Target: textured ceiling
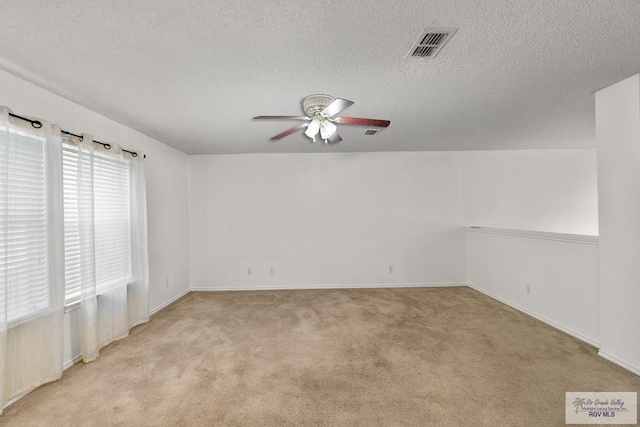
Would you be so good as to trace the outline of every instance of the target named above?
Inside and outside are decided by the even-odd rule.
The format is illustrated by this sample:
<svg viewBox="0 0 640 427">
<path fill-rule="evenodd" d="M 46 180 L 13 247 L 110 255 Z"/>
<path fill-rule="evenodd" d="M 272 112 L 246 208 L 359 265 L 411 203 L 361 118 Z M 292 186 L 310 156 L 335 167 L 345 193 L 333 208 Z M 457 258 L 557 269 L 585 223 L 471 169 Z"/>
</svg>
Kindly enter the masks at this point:
<svg viewBox="0 0 640 427">
<path fill-rule="evenodd" d="M 496 0 L 386 1 L 326 0 L 322 1 L 228 0 L 61 1 L 3 0 L 0 16 L 0 67 L 5 70 L 188 153 L 384 151 L 586 147 L 594 144 L 594 91 L 640 72 L 640 1 L 634 0 Z M 376 136 L 365 136 L 363 127 L 339 125 L 344 141 L 334 146 L 312 145 L 301 132 L 274 143 L 267 139 L 297 123 L 252 121 L 255 115 L 301 114 L 300 100 L 311 93 L 325 93 L 355 101 L 344 115 L 392 120 L 391 126 Z M 453 27 L 459 30 L 435 59 L 426 60 L 405 59 L 405 54 L 425 27 Z"/>
</svg>

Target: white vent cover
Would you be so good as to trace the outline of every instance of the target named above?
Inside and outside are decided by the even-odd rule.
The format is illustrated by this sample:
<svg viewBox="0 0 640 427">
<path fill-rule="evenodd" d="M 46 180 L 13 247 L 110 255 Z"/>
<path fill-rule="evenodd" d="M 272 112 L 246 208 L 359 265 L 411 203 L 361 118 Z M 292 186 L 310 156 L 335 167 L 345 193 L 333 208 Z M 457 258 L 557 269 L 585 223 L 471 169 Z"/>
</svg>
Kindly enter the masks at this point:
<svg viewBox="0 0 640 427">
<path fill-rule="evenodd" d="M 427 28 L 416 41 L 409 51 L 406 56 L 410 58 L 418 58 L 422 59 L 435 57 L 453 35 L 456 30 L 452 28 Z"/>
</svg>

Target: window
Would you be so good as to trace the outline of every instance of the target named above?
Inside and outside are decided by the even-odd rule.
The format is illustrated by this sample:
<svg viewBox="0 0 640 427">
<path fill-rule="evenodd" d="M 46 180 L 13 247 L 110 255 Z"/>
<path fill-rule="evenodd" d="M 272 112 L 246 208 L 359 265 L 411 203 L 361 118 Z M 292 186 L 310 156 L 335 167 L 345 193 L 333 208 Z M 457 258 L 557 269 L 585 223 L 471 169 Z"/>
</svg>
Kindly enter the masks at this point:
<svg viewBox="0 0 640 427">
<path fill-rule="evenodd" d="M 6 294 L 0 291 L 0 307 L 5 306 L 5 298 L 9 298 L 7 306 L 7 320 L 12 323 L 49 307 L 50 256 L 48 251 L 51 237 L 51 229 L 48 198 L 49 179 L 47 169 L 46 138 L 9 127 L 0 126 L 0 152 L 7 157 L 0 162 L 0 175 L 7 187 L 1 188 L 0 211 L 3 218 L 0 222 L 0 235 L 4 240 L 0 246 L 0 290 L 6 289 Z"/>
<path fill-rule="evenodd" d="M 82 268 L 95 270 L 89 274 L 95 274 L 96 288 L 98 294 L 131 282 L 131 231 L 130 188 L 131 170 L 129 162 L 108 152 L 95 150 L 92 163 L 88 152 L 81 152 L 79 148 L 67 139 L 63 144 L 64 221 L 65 225 L 65 305 L 68 306 L 80 301 L 82 279 L 87 277 Z M 91 233 L 92 239 L 81 238 L 81 233 Z M 91 181 L 81 183 L 82 178 Z"/>
</svg>

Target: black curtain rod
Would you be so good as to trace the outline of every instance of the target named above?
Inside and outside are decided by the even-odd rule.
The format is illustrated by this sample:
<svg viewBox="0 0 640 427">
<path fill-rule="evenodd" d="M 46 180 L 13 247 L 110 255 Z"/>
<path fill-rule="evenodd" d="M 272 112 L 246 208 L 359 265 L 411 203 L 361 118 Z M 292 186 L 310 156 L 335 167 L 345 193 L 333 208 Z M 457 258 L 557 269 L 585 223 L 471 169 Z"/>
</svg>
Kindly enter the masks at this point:
<svg viewBox="0 0 640 427">
<path fill-rule="evenodd" d="M 9 116 L 29 122 L 34 128 L 38 129 L 42 127 L 42 123 L 38 120 L 34 120 L 9 112 Z M 78 138 L 82 141 L 84 136 L 78 135 L 71 132 L 65 130 L 61 130 L 62 133 L 67 135 L 74 136 Z M 111 145 L 109 143 L 105 143 L 95 140 L 92 141 L 103 146 L 107 149 L 111 149 Z M 139 155 L 135 152 L 124 149 L 121 150 L 132 155 L 132 157 L 136 157 Z M 146 154 L 145 154 L 143 158 L 146 158 Z"/>
</svg>

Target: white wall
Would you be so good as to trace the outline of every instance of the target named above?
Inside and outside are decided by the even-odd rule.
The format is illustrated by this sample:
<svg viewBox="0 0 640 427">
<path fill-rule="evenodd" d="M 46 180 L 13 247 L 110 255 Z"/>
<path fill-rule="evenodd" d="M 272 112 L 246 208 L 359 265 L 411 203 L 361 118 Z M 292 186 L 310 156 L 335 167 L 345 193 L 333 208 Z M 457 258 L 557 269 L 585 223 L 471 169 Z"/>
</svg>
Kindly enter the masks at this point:
<svg viewBox="0 0 640 427">
<path fill-rule="evenodd" d="M 466 225 L 472 225 L 538 231 L 592 235 L 598 235 L 598 206 L 596 160 L 596 153 L 594 149 L 480 151 L 460 153 L 460 166 L 464 205 L 464 221 Z"/>
<path fill-rule="evenodd" d="M 469 282 L 472 287 L 592 344 L 598 347 L 600 340 L 598 245 L 597 237 L 589 237 L 548 233 L 520 233 L 510 230 L 469 230 L 468 235 L 468 268 Z"/>
<path fill-rule="evenodd" d="M 190 156 L 190 200 L 191 288 L 217 289 L 386 285 L 465 283 L 465 235 L 462 225 L 456 158 L 454 153 L 424 152 L 420 153 L 287 154 L 223 155 Z M 275 274 L 269 274 L 269 267 L 275 267 Z M 387 271 L 390 265 L 394 268 L 393 274 Z"/>
<path fill-rule="evenodd" d="M 92 133 L 97 140 L 117 142 L 127 149 L 144 151 L 147 155 L 145 162 L 147 182 L 150 273 L 150 309 L 156 309 L 187 290 L 189 286 L 188 202 L 188 156 L 153 139 L 5 72 L 0 71 L 0 104 L 11 108 L 15 114 L 34 116 L 60 124 L 62 128 L 76 133 L 81 132 Z M 79 355 L 75 317 L 77 311 L 65 314 L 65 363 Z"/>
<path fill-rule="evenodd" d="M 600 270 L 602 327 L 603 333 L 601 354 L 640 375 L 640 82 L 640 74 L 630 78 L 596 93 L 596 133 L 598 156 L 598 180 L 600 219 Z"/>
<path fill-rule="evenodd" d="M 598 205 L 596 153 L 593 149 L 539 150 L 471 152 L 460 153 L 460 173 L 464 204 L 464 220 L 466 225 L 491 227 L 490 229 L 469 231 L 467 248 L 468 280 L 472 287 L 598 347 L 601 338 L 599 297 L 598 238 L 583 235 L 598 235 Z M 526 292 L 529 283 L 531 293 Z"/>
</svg>

